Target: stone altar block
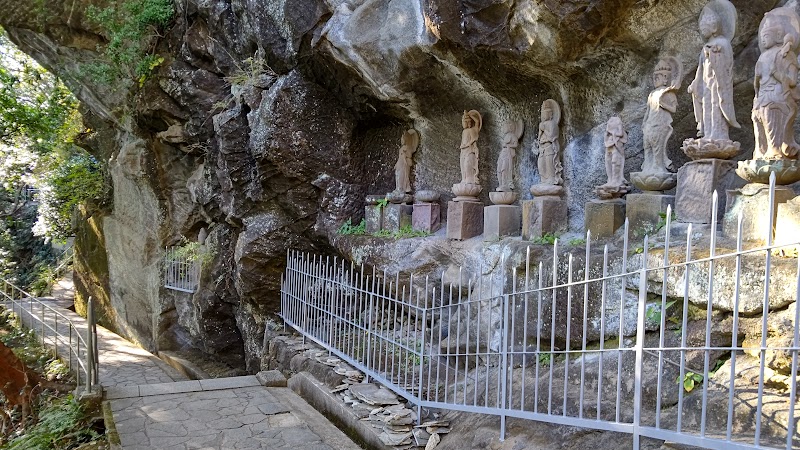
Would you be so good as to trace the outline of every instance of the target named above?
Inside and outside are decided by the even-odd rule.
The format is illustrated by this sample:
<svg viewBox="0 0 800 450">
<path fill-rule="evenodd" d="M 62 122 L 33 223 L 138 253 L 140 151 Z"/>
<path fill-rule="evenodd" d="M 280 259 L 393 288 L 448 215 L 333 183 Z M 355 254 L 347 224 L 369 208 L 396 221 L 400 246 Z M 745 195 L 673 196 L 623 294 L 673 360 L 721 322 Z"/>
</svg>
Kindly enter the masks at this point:
<svg viewBox="0 0 800 450">
<path fill-rule="evenodd" d="M 725 192 L 730 189 L 737 189 L 746 183 L 734 173 L 737 162 L 718 159 L 701 159 L 684 164 L 678 172 L 678 181 L 675 199 L 675 210 L 678 221 L 702 224 L 710 224 L 712 216 L 711 208 L 712 193 L 716 190 L 719 198 L 718 207 L 718 218 L 721 218 L 726 209 Z"/>
<path fill-rule="evenodd" d="M 723 221 L 723 233 L 730 238 L 736 238 L 738 226 L 738 215 L 741 209 L 743 215 L 742 240 L 751 242 L 766 243 L 768 233 L 776 230 L 769 230 L 769 185 L 752 183 L 746 185 L 740 189 L 727 190 L 727 206 Z M 775 186 L 775 208 L 773 212 L 773 225 L 775 225 L 778 211 L 781 205 L 794 198 L 795 194 L 792 189 L 784 186 Z M 789 237 L 793 239 L 797 237 Z"/>
<path fill-rule="evenodd" d="M 784 203 L 777 204 L 777 213 L 774 244 L 793 244 L 800 240 L 800 197 L 796 197 Z M 800 250 L 800 245 L 792 245 L 778 249 L 779 253 L 786 256 L 797 257 Z"/>
<path fill-rule="evenodd" d="M 482 202 L 460 201 L 459 202 L 451 201 L 448 202 L 447 221 L 447 238 L 461 240 L 468 239 L 479 235 L 483 232 L 484 222 L 483 224 L 484 214 L 483 216 L 484 205 Z"/>
<path fill-rule="evenodd" d="M 542 196 L 537 197 L 532 200 L 526 200 L 522 202 L 522 236 L 524 240 L 528 240 L 538 238 L 547 233 L 559 233 L 565 231 L 568 225 L 568 207 L 567 202 L 556 196 Z"/>
<path fill-rule="evenodd" d="M 626 215 L 626 204 L 624 200 L 618 199 L 613 200 L 594 200 L 590 201 L 585 204 L 585 226 L 586 230 L 590 230 L 592 238 L 605 238 L 613 236 L 617 229 L 623 226 Z"/>
<path fill-rule="evenodd" d="M 365 208 L 365 215 L 366 233 L 371 234 L 375 233 L 381 230 L 383 226 L 383 208 L 377 207 L 376 205 L 368 204 Z"/>
<path fill-rule="evenodd" d="M 675 195 L 670 195 L 646 193 L 640 194 L 628 194 L 626 197 L 626 204 L 625 209 L 631 231 L 642 227 L 655 226 L 666 212 L 669 205 L 673 205 L 673 211 L 674 213 Z"/>
<path fill-rule="evenodd" d="M 485 240 L 492 240 L 508 236 L 519 236 L 521 229 L 521 207 L 513 205 L 493 205 L 484 208 L 484 227 L 483 234 Z"/>
<path fill-rule="evenodd" d="M 440 205 L 437 203 L 417 203 L 413 205 L 412 222 L 412 228 L 415 230 L 433 233 L 437 231 L 441 226 L 440 215 Z"/>
<path fill-rule="evenodd" d="M 405 227 L 411 227 L 413 209 L 412 205 L 400 204 L 389 204 L 384 207 L 383 224 L 383 229 L 393 232 Z"/>
</svg>

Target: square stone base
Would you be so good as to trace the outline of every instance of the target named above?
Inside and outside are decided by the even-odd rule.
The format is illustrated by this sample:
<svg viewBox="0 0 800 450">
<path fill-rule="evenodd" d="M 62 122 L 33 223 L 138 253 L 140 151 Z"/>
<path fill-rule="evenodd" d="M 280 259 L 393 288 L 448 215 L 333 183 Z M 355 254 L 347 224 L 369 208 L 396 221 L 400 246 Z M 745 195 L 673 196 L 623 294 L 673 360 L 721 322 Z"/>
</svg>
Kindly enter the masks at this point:
<svg viewBox="0 0 800 450">
<path fill-rule="evenodd" d="M 775 244 L 793 244 L 800 240 L 800 197 L 796 197 L 788 202 L 777 204 L 777 214 L 774 241 Z M 777 249 L 779 254 L 792 257 L 797 257 L 800 250 L 800 245 L 793 245 Z"/>
<path fill-rule="evenodd" d="M 440 205 L 437 203 L 418 203 L 413 205 L 412 222 L 412 228 L 415 230 L 433 233 L 437 231 L 441 226 L 440 215 Z"/>
<path fill-rule="evenodd" d="M 368 204 L 365 208 L 365 215 L 366 233 L 373 234 L 381 230 L 383 226 L 383 208 Z"/>
<path fill-rule="evenodd" d="M 548 233 L 557 234 L 566 231 L 568 224 L 568 207 L 567 202 L 556 196 L 543 196 L 528 200 L 522 201 L 522 236 L 524 240 L 536 239 Z"/>
<path fill-rule="evenodd" d="M 411 227 L 413 208 L 411 205 L 399 204 L 389 204 L 384 208 L 383 223 L 383 229 L 393 232 L 397 231 L 401 228 L 406 227 Z"/>
<path fill-rule="evenodd" d="M 743 186 L 745 182 L 735 174 L 736 161 L 713 159 L 703 159 L 686 163 L 678 172 L 675 205 L 675 210 L 678 221 L 702 224 L 710 224 L 712 217 L 712 194 L 716 190 L 719 198 L 718 207 L 718 218 L 721 218 L 726 209 L 725 191 Z"/>
<path fill-rule="evenodd" d="M 675 195 L 670 195 L 642 193 L 643 194 L 628 194 L 625 199 L 626 201 L 626 216 L 629 222 L 630 229 L 634 230 L 642 228 L 651 229 L 660 221 L 666 212 L 669 205 L 673 205 L 673 213 L 674 211 Z"/>
<path fill-rule="evenodd" d="M 727 191 L 727 207 L 723 222 L 723 232 L 726 236 L 736 239 L 738 227 L 738 216 L 741 210 L 743 216 L 742 239 L 746 241 L 764 244 L 767 242 L 768 233 L 773 233 L 775 229 L 769 230 L 769 186 L 762 184 L 749 184 L 739 189 Z M 780 204 L 785 203 L 795 197 L 794 191 L 788 187 L 777 186 L 775 190 L 775 203 L 773 213 L 773 224 L 774 224 Z M 797 235 L 788 239 L 796 239 Z"/>
<path fill-rule="evenodd" d="M 617 229 L 623 226 L 626 214 L 626 205 L 624 200 L 611 200 L 607 201 L 593 200 L 585 204 L 585 226 L 587 231 L 591 231 L 591 238 L 607 238 L 613 236 Z"/>
<path fill-rule="evenodd" d="M 480 235 L 483 231 L 483 214 L 484 204 L 480 202 L 470 202 L 458 201 L 460 202 L 448 201 L 447 222 L 447 238 L 461 240 L 468 239 Z"/>
<path fill-rule="evenodd" d="M 493 205 L 484 208 L 484 227 L 483 234 L 485 240 L 492 240 L 507 236 L 519 236 L 521 229 L 521 207 L 512 205 Z"/>
</svg>

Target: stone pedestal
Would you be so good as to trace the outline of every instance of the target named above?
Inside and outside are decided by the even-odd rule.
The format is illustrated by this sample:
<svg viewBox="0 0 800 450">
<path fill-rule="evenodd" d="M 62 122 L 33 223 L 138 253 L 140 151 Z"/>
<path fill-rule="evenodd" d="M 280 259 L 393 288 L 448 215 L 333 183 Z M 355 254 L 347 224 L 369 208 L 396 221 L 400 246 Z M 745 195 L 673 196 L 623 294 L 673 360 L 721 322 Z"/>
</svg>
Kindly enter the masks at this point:
<svg viewBox="0 0 800 450">
<path fill-rule="evenodd" d="M 617 229 L 623 226 L 626 213 L 626 205 L 624 200 L 619 199 L 615 200 L 593 200 L 585 204 L 585 224 L 586 230 L 590 230 L 592 238 L 605 238 L 613 236 Z"/>
<path fill-rule="evenodd" d="M 800 240 L 800 197 L 796 197 L 788 202 L 777 204 L 777 214 L 774 241 L 775 244 L 793 244 Z M 778 249 L 779 253 L 785 256 L 798 257 L 799 245 L 792 245 Z"/>
<path fill-rule="evenodd" d="M 547 233 L 557 234 L 567 230 L 568 222 L 568 206 L 566 202 L 559 197 L 553 196 L 544 196 L 542 197 L 537 197 L 532 200 L 526 200 L 522 202 L 522 236 L 524 240 L 528 240 L 538 238 Z"/>
<path fill-rule="evenodd" d="M 711 220 L 712 193 L 716 190 L 719 198 L 718 209 L 718 217 L 722 217 L 725 210 L 725 192 L 730 189 L 735 189 L 744 185 L 744 181 L 735 175 L 736 162 L 718 159 L 702 159 L 687 163 L 678 171 L 678 181 L 675 199 L 675 210 L 678 221 L 702 224 L 709 224 Z"/>
<path fill-rule="evenodd" d="M 775 230 L 769 230 L 769 188 L 767 184 L 746 184 L 742 189 L 727 190 L 727 208 L 725 212 L 723 223 L 723 233 L 727 236 L 735 239 L 737 235 L 739 211 L 743 214 L 742 240 L 747 241 L 766 244 L 768 234 Z M 773 215 L 773 224 L 774 224 L 780 204 L 785 203 L 795 197 L 794 191 L 788 187 L 776 186 L 775 193 Z"/>
<path fill-rule="evenodd" d="M 383 208 L 378 207 L 375 205 L 368 204 L 365 208 L 365 215 L 366 233 L 371 234 L 375 233 L 379 231 L 383 228 Z"/>
<path fill-rule="evenodd" d="M 493 205 L 484 208 L 484 227 L 483 234 L 485 240 L 492 240 L 507 236 L 519 236 L 521 229 L 521 207 L 512 205 Z"/>
<path fill-rule="evenodd" d="M 411 205 L 401 204 L 389 204 L 384 207 L 383 224 L 383 229 L 393 232 L 397 231 L 401 228 L 406 227 L 411 227 L 413 208 Z"/>
<path fill-rule="evenodd" d="M 468 239 L 480 235 L 483 231 L 483 214 L 484 204 L 480 202 L 448 201 L 447 222 L 447 238 L 461 240 Z"/>
<path fill-rule="evenodd" d="M 415 230 L 433 233 L 437 231 L 441 226 L 440 219 L 440 205 L 437 203 L 418 203 L 413 205 L 412 222 L 412 228 Z"/>
<path fill-rule="evenodd" d="M 641 194 L 628 194 L 626 197 L 626 217 L 628 218 L 630 229 L 633 230 L 640 228 L 654 227 L 661 219 L 663 214 L 665 214 L 669 205 L 673 205 L 674 212 L 675 195 L 669 195 L 649 193 L 643 193 Z"/>
</svg>

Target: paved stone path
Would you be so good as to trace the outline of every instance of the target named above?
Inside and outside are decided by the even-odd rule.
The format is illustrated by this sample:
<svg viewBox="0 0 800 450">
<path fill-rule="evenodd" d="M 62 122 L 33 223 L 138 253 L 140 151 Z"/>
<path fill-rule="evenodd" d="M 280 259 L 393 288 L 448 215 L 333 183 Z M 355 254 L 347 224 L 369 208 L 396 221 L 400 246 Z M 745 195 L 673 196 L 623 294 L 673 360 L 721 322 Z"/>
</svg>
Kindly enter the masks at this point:
<svg viewBox="0 0 800 450">
<path fill-rule="evenodd" d="M 140 396 L 112 400 L 111 405 L 117 429 L 123 448 L 127 450 L 163 449 L 267 449 L 278 450 L 302 448 L 306 450 L 360 449 L 289 388 L 262 387 L 254 376 L 239 377 L 174 383 L 170 385 L 139 386 Z M 166 390 L 189 391 L 184 393 L 154 394 Z"/>
<path fill-rule="evenodd" d="M 254 449 L 296 449 L 299 445 L 305 450 L 356 449 L 360 448 L 289 388 L 265 387 L 253 376 L 200 380 L 189 380 L 153 355 L 98 325 L 99 379 L 110 407 L 121 446 L 123 450 Z M 69 326 L 48 308 L 44 309 L 44 328 L 42 328 L 42 307 L 23 302 L 22 320 L 25 325 L 41 335 L 44 329 L 45 342 L 58 348 L 61 355 L 66 355 L 69 343 Z M 62 281 L 60 289 L 53 291 L 60 297 L 41 299 L 46 305 L 71 320 L 82 335 L 86 335 L 86 320 L 66 308 L 73 302 L 70 283 Z"/>
</svg>

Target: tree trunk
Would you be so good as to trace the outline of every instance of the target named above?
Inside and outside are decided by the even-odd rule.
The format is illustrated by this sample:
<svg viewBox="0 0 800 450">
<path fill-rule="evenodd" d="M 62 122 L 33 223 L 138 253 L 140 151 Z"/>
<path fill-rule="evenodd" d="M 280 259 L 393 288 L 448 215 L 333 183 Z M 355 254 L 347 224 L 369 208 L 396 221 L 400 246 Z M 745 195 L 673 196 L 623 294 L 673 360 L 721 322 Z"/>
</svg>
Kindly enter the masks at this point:
<svg viewBox="0 0 800 450">
<path fill-rule="evenodd" d="M 0 389 L 10 407 L 21 406 L 23 420 L 26 418 L 30 410 L 30 405 L 35 394 L 34 388 L 40 381 L 40 377 L 32 370 L 27 367 L 13 352 L 13 351 L 0 340 L 0 365 L 3 369 L 0 372 Z"/>
</svg>

